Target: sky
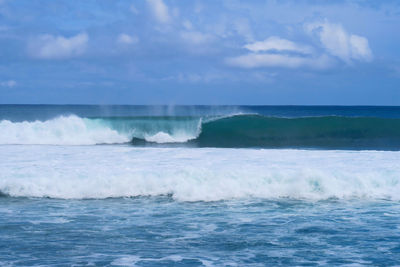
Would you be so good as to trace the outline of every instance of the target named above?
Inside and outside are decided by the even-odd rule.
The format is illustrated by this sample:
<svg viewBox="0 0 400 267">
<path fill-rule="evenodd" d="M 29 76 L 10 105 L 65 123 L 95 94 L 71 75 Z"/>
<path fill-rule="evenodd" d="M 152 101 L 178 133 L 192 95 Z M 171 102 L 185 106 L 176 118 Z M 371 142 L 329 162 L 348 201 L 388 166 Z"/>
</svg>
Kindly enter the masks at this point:
<svg viewBox="0 0 400 267">
<path fill-rule="evenodd" d="M 59 0 L 0 0 L 0 104 L 184 104 L 303 105 L 400 105 L 400 1 L 352 0 L 258 0 L 249 1 L 227 0 L 179 0 L 89 0 L 81 1 Z"/>
</svg>

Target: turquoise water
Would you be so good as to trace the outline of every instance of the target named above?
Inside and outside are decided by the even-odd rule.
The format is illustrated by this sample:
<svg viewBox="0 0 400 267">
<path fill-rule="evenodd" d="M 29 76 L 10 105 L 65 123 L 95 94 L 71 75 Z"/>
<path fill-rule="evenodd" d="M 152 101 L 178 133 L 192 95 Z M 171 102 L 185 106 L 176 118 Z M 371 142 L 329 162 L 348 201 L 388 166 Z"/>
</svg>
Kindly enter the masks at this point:
<svg viewBox="0 0 400 267">
<path fill-rule="evenodd" d="M 395 266 L 400 264 L 400 170 L 399 131 L 400 109 L 396 107 L 239 107 L 53 106 L 28 106 L 0 105 L 0 266 L 271 266 L 280 265 L 303 266 L 361 266 L 365 265 Z"/>
<path fill-rule="evenodd" d="M 400 150 L 400 109 L 396 107 L 321 107 L 285 106 L 281 107 L 255 106 L 179 106 L 175 107 L 159 106 L 90 106 L 0 105 L 0 144 L 43 144 L 64 145 L 129 144 L 135 146 L 153 146 L 163 144 L 163 146 L 244 148 L 244 147 L 263 148 L 347 149 Z"/>
</svg>

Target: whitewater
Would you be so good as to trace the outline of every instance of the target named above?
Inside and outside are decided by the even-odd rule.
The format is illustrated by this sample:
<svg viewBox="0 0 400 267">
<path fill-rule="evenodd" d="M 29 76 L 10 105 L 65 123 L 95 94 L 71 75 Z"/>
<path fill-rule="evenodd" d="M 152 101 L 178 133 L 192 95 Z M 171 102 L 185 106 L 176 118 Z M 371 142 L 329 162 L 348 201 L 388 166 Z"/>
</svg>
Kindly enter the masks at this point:
<svg viewBox="0 0 400 267">
<path fill-rule="evenodd" d="M 262 198 L 266 199 L 285 198 L 319 200 L 334 198 L 341 199 L 377 199 L 400 200 L 400 152 L 362 151 L 364 152 L 343 151 L 272 150 L 268 149 L 172 148 L 138 148 L 127 146 L 107 146 L 1 146 L 0 191 L 4 194 L 15 197 L 44 197 L 68 199 L 108 198 L 148 196 L 169 196 L 179 201 L 213 201 L 243 198 Z"/>
<path fill-rule="evenodd" d="M 0 144 L 33 144 L 42 145 L 46 144 L 55 145 L 84 145 L 107 144 L 118 144 L 130 142 L 134 137 L 143 139 L 150 142 L 161 143 L 185 142 L 197 137 L 201 123 L 201 119 L 197 119 L 194 125 L 189 125 L 195 127 L 191 132 L 187 133 L 182 129 L 178 129 L 169 134 L 160 130 L 146 132 L 143 130 L 138 133 L 136 132 L 142 129 L 133 127 L 128 129 L 120 129 L 120 132 L 113 128 L 112 121 L 106 121 L 103 119 L 95 119 L 81 118 L 74 115 L 62 116 L 52 119 L 44 121 L 34 121 L 12 122 L 8 120 L 4 120 L 0 121 Z M 127 126 L 123 124 L 121 127 Z"/>
</svg>

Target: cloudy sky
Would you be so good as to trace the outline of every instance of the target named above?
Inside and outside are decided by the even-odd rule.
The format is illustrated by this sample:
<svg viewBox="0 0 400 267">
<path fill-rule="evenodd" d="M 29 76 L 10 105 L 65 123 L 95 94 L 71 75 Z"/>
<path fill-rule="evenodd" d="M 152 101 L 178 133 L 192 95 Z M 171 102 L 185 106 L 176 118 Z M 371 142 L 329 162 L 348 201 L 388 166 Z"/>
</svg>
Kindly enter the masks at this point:
<svg viewBox="0 0 400 267">
<path fill-rule="evenodd" d="M 274 0 L 259 1 L 141 0 L 128 1 L 100 0 L 71 1 L 67 0 L 0 0 L 0 103 L 107 104 L 275 104 L 400 105 L 400 1 L 351 0 Z"/>
</svg>

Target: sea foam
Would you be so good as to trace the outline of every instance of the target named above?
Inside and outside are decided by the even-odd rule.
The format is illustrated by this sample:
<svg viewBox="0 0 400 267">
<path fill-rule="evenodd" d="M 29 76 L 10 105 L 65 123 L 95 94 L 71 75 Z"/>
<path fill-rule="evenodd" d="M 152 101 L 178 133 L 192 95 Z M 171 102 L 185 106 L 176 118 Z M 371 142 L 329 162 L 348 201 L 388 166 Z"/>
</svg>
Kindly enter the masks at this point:
<svg viewBox="0 0 400 267">
<path fill-rule="evenodd" d="M 151 196 L 169 195 L 177 201 L 213 201 L 244 198 L 288 198 L 317 200 L 333 198 L 344 199 L 360 198 L 365 199 L 381 199 L 400 200 L 400 166 L 398 162 L 400 152 L 376 151 L 324 151 L 290 150 L 224 149 L 210 148 L 199 149 L 181 148 L 137 148 L 125 146 L 2 146 L 0 154 L 0 191 L 4 194 L 15 197 L 45 197 L 69 199 Z"/>
<path fill-rule="evenodd" d="M 50 120 L 27 122 L 29 121 L 17 122 L 12 122 L 8 120 L 4 120 L 0 121 L 0 145 L 5 144 L 21 144 L 44 145 L 87 145 L 128 143 L 134 138 L 141 139 L 153 143 L 184 143 L 190 140 L 197 138 L 201 130 L 201 118 L 186 122 L 182 121 L 155 120 L 141 121 L 140 118 L 127 119 L 119 122 L 115 122 L 111 119 L 104 118 L 100 119 L 95 119 L 83 118 L 73 115 L 68 116 L 61 116 Z"/>
<path fill-rule="evenodd" d="M 184 132 L 181 133 L 169 134 L 161 131 L 153 135 L 145 134 L 144 138 L 147 142 L 162 143 L 184 143 L 197 137 L 196 135 L 190 135 Z"/>
<path fill-rule="evenodd" d="M 120 133 L 101 123 L 95 120 L 85 119 L 72 115 L 70 116 L 62 116 L 51 120 L 43 121 L 36 121 L 30 122 L 26 121 L 22 122 L 13 122 L 6 120 L 0 121 L 0 144 L 40 144 L 63 145 L 82 145 L 105 144 L 123 143 L 131 141 L 129 135 Z"/>
</svg>

